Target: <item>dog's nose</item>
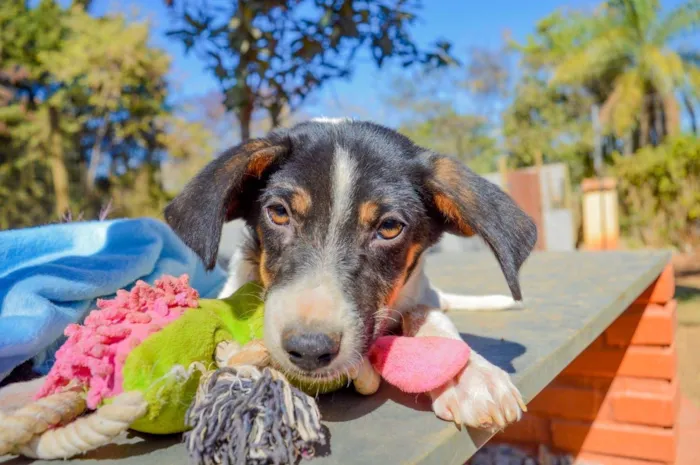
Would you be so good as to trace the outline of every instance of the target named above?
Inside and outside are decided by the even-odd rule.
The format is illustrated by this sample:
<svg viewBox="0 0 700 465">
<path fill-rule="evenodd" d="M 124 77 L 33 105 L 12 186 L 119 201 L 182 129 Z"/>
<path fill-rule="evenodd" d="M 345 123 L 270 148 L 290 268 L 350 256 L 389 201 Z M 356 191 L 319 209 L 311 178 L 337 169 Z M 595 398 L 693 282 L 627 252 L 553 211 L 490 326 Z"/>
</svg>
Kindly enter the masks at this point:
<svg viewBox="0 0 700 465">
<path fill-rule="evenodd" d="M 331 334 L 312 332 L 287 332 L 283 337 L 282 345 L 284 349 L 288 354 L 290 361 L 301 369 L 309 371 L 328 366 L 338 354 L 340 346 L 341 333 L 331 333 Z"/>
</svg>

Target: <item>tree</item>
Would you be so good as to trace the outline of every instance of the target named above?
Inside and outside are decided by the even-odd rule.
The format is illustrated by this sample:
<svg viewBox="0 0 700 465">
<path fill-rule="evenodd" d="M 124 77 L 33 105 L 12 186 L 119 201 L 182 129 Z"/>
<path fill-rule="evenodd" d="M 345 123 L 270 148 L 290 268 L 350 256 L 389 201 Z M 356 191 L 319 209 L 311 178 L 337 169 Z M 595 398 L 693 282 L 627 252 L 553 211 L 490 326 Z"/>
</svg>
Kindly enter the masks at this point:
<svg viewBox="0 0 700 465">
<path fill-rule="evenodd" d="M 162 187 L 160 163 L 168 157 L 204 156 L 210 136 L 203 128 L 182 119 L 168 103 L 165 79 L 169 59 L 163 52 L 148 45 L 148 24 L 127 24 L 121 16 L 96 18 L 86 15 L 80 1 L 65 9 L 54 0 L 44 0 L 36 4 L 22 0 L 9 0 L 0 4 L 0 228 L 34 225 L 57 219 L 75 208 L 91 218 L 110 199 L 120 216 L 158 215 L 168 198 Z"/>
<path fill-rule="evenodd" d="M 513 74 L 511 68 L 512 51 L 506 47 L 499 47 L 494 49 L 474 47 L 470 50 L 464 73 L 458 81 L 458 86 L 468 91 L 474 107 L 472 111 L 486 117 L 495 125 L 500 126 L 502 113 L 513 89 Z"/>
<path fill-rule="evenodd" d="M 412 40 L 409 29 L 416 19 L 417 3 L 406 0 L 268 0 L 240 1 L 166 0 L 173 10 L 173 23 L 169 35 L 182 41 L 187 51 L 194 50 L 220 82 L 226 108 L 235 114 L 240 124 L 241 137 L 244 141 L 250 137 L 252 116 L 259 110 L 266 111 L 273 126 L 279 125 L 282 112 L 285 108 L 295 111 L 310 94 L 331 80 L 350 76 L 358 51 L 368 50 L 377 66 L 382 66 L 387 59 L 397 58 L 406 67 L 416 64 L 438 67 L 453 63 L 448 42 L 437 42 L 431 50 L 421 51 Z"/>
<path fill-rule="evenodd" d="M 496 170 L 497 157 L 503 153 L 498 134 L 500 126 L 500 110 L 506 99 L 509 90 L 510 74 L 508 68 L 508 57 L 496 50 L 475 48 L 466 53 L 465 66 L 423 70 L 419 69 L 407 76 L 403 75 L 393 79 L 384 101 L 402 117 L 398 130 L 425 147 L 456 156 L 477 172 L 486 173 Z"/>
<path fill-rule="evenodd" d="M 64 158 L 64 136 L 70 134 L 74 127 L 62 123 L 58 109 L 45 97 L 38 96 L 43 89 L 51 89 L 51 79 L 42 65 L 40 54 L 59 49 L 66 32 L 62 25 L 66 13 L 52 1 L 42 1 L 35 9 L 29 9 L 24 1 L 10 0 L 0 4 L 0 72 L 3 78 L 0 82 L 5 102 L 0 111 L 0 161 L 2 182 L 4 196 L 13 196 L 17 191 L 16 181 L 32 184 L 30 191 L 36 194 L 44 193 L 44 188 L 21 174 L 32 161 L 42 161 L 51 174 L 56 208 L 56 213 L 60 214 L 69 207 L 69 180 Z M 22 204 L 27 200 L 20 190 L 18 213 L 22 213 Z M 19 160 L 16 154 L 21 151 L 26 151 L 25 157 Z M 12 206 L 6 203 L 5 208 L 9 210 Z"/>
<path fill-rule="evenodd" d="M 420 145 L 439 152 L 455 156 L 467 164 L 475 171 L 482 174 L 496 171 L 496 162 L 499 151 L 496 139 L 492 136 L 492 126 L 485 117 L 469 114 L 459 114 L 450 109 L 445 109 L 444 113 L 433 116 L 425 120 L 405 123 L 399 127 L 399 131 Z"/>
<path fill-rule="evenodd" d="M 590 115 L 590 110 L 593 100 L 590 94 L 584 90 L 574 88 L 562 89 L 550 87 L 546 80 L 525 68 L 525 74 L 514 88 L 512 102 L 503 113 L 503 132 L 506 148 L 512 164 L 520 167 L 533 165 L 540 154 L 544 162 L 566 162 L 569 166 L 572 179 L 579 182 L 584 176 L 592 174 L 592 164 L 590 157 L 593 147 L 593 134 Z"/>
<path fill-rule="evenodd" d="M 557 13 L 541 22 L 536 36 L 532 36 L 522 51 L 547 63 L 551 71 L 550 82 L 553 86 L 586 88 L 601 106 L 601 120 L 612 134 L 624 141 L 624 151 L 629 154 L 638 147 L 660 143 L 666 135 L 678 133 L 680 117 L 679 95 L 684 99 L 691 114 L 697 94 L 693 80 L 700 70 L 692 57 L 673 49 L 670 44 L 679 37 L 700 25 L 700 1 L 689 0 L 662 17 L 659 0 L 610 0 L 594 15 L 571 14 L 567 16 Z"/>
<path fill-rule="evenodd" d="M 53 95 L 54 100 L 64 96 L 90 110 L 79 119 L 91 131 L 87 173 L 85 179 L 88 189 L 93 191 L 99 168 L 110 170 L 103 163 L 110 144 L 116 144 L 129 139 L 142 146 L 149 144 L 148 138 L 156 121 L 164 112 L 166 88 L 165 75 L 169 68 L 169 58 L 163 52 L 148 46 L 149 26 L 145 22 L 127 25 L 123 17 L 94 18 L 79 8 L 74 8 L 64 21 L 68 32 L 59 50 L 41 53 L 40 58 L 45 70 L 55 79 L 63 83 L 62 88 Z"/>
</svg>

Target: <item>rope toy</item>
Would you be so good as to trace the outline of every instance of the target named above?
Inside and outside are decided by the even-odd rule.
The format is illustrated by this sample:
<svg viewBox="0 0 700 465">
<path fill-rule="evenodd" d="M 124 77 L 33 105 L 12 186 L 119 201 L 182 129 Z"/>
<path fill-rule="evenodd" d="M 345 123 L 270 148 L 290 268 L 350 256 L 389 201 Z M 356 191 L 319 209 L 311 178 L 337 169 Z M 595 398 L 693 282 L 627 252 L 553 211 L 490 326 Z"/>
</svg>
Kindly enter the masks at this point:
<svg viewBox="0 0 700 465">
<path fill-rule="evenodd" d="M 315 447 L 327 443 L 317 404 L 311 394 L 330 392 L 352 383 L 358 393 L 369 395 L 377 391 L 381 378 L 408 393 L 428 392 L 449 381 L 466 366 L 470 350 L 464 342 L 440 338 L 380 337 L 359 365 L 331 383 L 315 384 L 288 377 L 277 371 L 262 341 L 264 307 L 259 283 L 249 282 L 228 299 L 200 299 L 185 275 L 178 278 L 165 276 L 152 286 L 140 281 L 129 291 L 119 291 L 113 300 L 100 300 L 82 325 L 70 325 L 65 332 L 68 339 L 56 355 L 56 361 L 34 403 L 0 417 L 0 456 L 10 454 L 42 459 L 66 459 L 106 445 L 127 429 L 154 434 L 184 433 L 183 439 L 192 463 L 213 464 L 286 464 L 314 456 Z"/>
<path fill-rule="evenodd" d="M 194 427 L 184 435 L 185 444 L 195 463 L 236 464 L 279 464 L 294 463 L 299 457 L 310 458 L 314 455 L 313 444 L 325 444 L 326 438 L 321 428 L 320 415 L 314 399 L 299 390 L 292 387 L 278 371 L 268 368 L 262 370 L 249 366 L 238 368 L 225 368 L 209 373 L 203 377 L 194 402 L 187 414 L 187 422 Z"/>
<path fill-rule="evenodd" d="M 18 446 L 26 444 L 36 436 L 59 424 L 69 422 L 84 412 L 85 408 L 85 401 L 81 393 L 74 391 L 66 391 L 43 399 L 19 409 L 11 414 L 0 414 L 0 423 L 2 427 L 0 431 L 0 456 L 10 453 Z"/>
</svg>

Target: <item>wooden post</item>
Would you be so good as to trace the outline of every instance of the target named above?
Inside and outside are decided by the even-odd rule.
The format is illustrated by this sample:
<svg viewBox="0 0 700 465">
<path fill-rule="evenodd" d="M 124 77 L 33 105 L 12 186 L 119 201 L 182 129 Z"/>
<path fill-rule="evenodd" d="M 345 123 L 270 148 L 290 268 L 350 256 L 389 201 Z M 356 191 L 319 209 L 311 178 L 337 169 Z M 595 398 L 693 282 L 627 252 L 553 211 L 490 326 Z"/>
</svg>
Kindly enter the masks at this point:
<svg viewBox="0 0 700 465">
<path fill-rule="evenodd" d="M 541 151 L 540 150 L 536 150 L 534 157 L 535 167 L 536 167 L 538 172 L 541 172 L 541 169 L 543 165 L 543 156 Z"/>
<path fill-rule="evenodd" d="M 582 186 L 583 196 L 583 217 L 584 247 L 589 250 L 602 250 L 617 249 L 619 241 L 618 200 L 616 188 L 616 180 L 612 178 L 590 178 L 583 180 Z"/>
<path fill-rule="evenodd" d="M 569 166 L 568 164 L 564 164 L 564 197 L 563 202 L 564 208 L 574 211 L 573 210 L 572 189 Z"/>
</svg>

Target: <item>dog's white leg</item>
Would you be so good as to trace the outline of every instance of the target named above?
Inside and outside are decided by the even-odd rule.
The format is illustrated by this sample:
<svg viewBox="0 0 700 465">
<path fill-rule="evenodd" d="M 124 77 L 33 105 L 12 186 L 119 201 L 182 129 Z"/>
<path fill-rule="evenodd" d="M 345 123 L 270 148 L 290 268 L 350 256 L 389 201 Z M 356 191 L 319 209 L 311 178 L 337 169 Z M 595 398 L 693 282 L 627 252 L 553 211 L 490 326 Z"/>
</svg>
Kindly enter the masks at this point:
<svg viewBox="0 0 700 465">
<path fill-rule="evenodd" d="M 439 308 L 443 310 L 464 311 L 489 311 L 506 310 L 522 308 L 522 302 L 514 300 L 511 296 L 503 295 L 492 295 L 470 296 L 447 293 L 440 290 L 431 283 L 424 270 L 425 262 L 425 257 L 421 257 L 414 273 L 405 284 L 400 293 L 396 303 L 397 309 L 410 309 L 418 303 L 434 308 Z"/>
<path fill-rule="evenodd" d="M 257 271 L 252 263 L 248 260 L 246 260 L 243 247 L 237 248 L 232 256 L 228 266 L 228 278 L 223 288 L 217 297 L 221 299 L 229 297 L 247 282 L 257 279 Z"/>
<path fill-rule="evenodd" d="M 451 381 L 430 393 L 433 411 L 440 418 L 460 425 L 464 424 L 469 426 L 488 429 L 494 431 L 502 429 L 508 424 L 520 419 L 522 412 L 526 408 L 519 391 L 513 384 L 508 374 L 500 368 L 489 362 L 476 352 L 472 351 L 467 367 Z M 422 306 L 403 314 L 403 334 L 411 336 L 437 336 L 461 339 L 459 332 L 447 315 L 440 310 Z"/>
<path fill-rule="evenodd" d="M 453 294 L 443 292 L 437 289 L 434 289 L 438 296 L 440 303 L 440 308 L 444 310 L 487 311 L 492 311 L 516 309 L 522 308 L 522 302 L 514 300 L 512 297 L 505 295 L 493 295 L 473 296 Z"/>
</svg>

